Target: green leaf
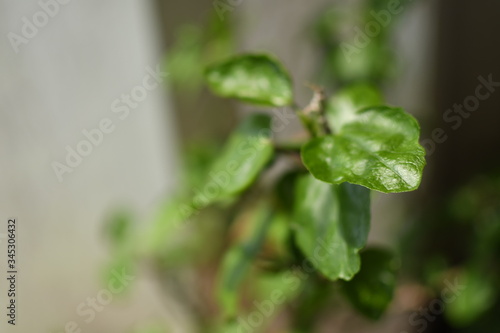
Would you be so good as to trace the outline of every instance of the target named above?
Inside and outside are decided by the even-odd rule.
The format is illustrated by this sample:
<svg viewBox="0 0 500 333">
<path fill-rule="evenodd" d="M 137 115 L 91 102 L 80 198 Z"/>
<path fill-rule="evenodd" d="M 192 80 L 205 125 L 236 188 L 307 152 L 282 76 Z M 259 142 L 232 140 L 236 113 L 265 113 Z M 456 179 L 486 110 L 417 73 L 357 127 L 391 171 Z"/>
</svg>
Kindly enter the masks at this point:
<svg viewBox="0 0 500 333">
<path fill-rule="evenodd" d="M 303 171 L 291 170 L 293 171 L 286 172 L 277 182 L 274 188 L 275 200 L 277 208 L 287 214 L 292 214 L 294 205 L 295 196 L 294 191 L 296 184 L 297 178 L 303 175 Z"/>
<path fill-rule="evenodd" d="M 454 279 L 446 282 L 442 294 L 448 296 L 448 302 L 445 309 L 445 316 L 456 326 L 467 326 L 478 320 L 487 311 L 494 305 L 497 297 L 497 288 L 491 274 L 480 273 L 477 269 L 467 268 Z"/>
<path fill-rule="evenodd" d="M 370 227 L 370 191 L 363 187 L 347 183 L 345 183 L 338 186 L 339 193 L 338 200 L 339 200 L 340 214 L 339 218 L 342 235 L 349 245 L 358 248 L 363 248 L 367 240 Z"/>
<path fill-rule="evenodd" d="M 284 106 L 292 104 L 292 85 L 290 76 L 280 63 L 279 61 L 270 56 L 262 54 L 247 54 L 234 57 L 220 63 L 218 63 L 207 68 L 205 75 L 208 84 L 214 93 L 224 97 L 236 98 L 254 104 L 268 106 Z"/>
<path fill-rule="evenodd" d="M 351 40 L 341 42 L 328 56 L 329 64 L 336 79 L 343 83 L 360 82 L 367 81 L 379 84 L 391 76 L 396 73 L 395 58 L 392 51 L 383 40 L 372 39 L 366 47 L 359 49 L 353 44 Z"/>
<path fill-rule="evenodd" d="M 288 304 L 293 301 L 302 293 L 305 282 L 303 277 L 291 270 L 287 270 L 270 274 L 261 272 L 256 276 L 252 278 L 249 292 L 252 296 L 252 305 L 244 310 L 239 312 L 237 318 L 228 319 L 218 328 L 209 332 L 223 333 L 260 332 L 269 331 L 269 327 L 275 323 L 275 318 L 287 311 Z M 256 326 L 254 320 L 256 311 L 265 311 L 262 320 L 259 319 L 259 324 Z"/>
<path fill-rule="evenodd" d="M 225 199 L 239 193 L 248 187 L 256 179 L 260 172 L 273 156 L 274 149 L 270 137 L 271 118 L 267 115 L 263 114 L 250 114 L 232 135 L 219 158 L 217 158 L 209 171 L 204 185 L 199 188 L 193 201 L 200 207 Z"/>
<path fill-rule="evenodd" d="M 115 247 L 118 247 L 126 243 L 128 239 L 131 235 L 132 224 L 132 218 L 131 214 L 125 211 L 118 211 L 106 222 L 104 231 L 106 235 Z"/>
<path fill-rule="evenodd" d="M 332 280 L 340 279 L 349 280 L 358 272 L 360 263 L 358 252 L 365 244 L 369 230 L 370 212 L 370 200 L 369 189 L 346 183 L 339 185 L 333 185 L 319 181 L 310 175 L 305 175 L 297 182 L 294 218 L 297 243 L 308 260 L 312 262 L 321 273 Z"/>
<path fill-rule="evenodd" d="M 282 267 L 282 265 L 293 260 L 289 249 L 291 234 L 289 216 L 283 212 L 278 210 L 274 210 L 273 220 L 272 224 L 269 228 L 265 245 L 266 249 L 265 253 L 268 269 L 274 270 Z"/>
<path fill-rule="evenodd" d="M 183 242 L 191 234 L 186 234 L 181 226 L 190 218 L 193 213 L 192 208 L 179 198 L 173 198 L 161 204 L 157 210 L 152 221 L 139 237 L 141 237 L 139 242 L 137 242 L 138 250 L 141 255 L 148 256 L 152 256 L 164 251 L 165 248 L 173 249 Z M 190 210 L 186 209 L 187 206 Z"/>
<path fill-rule="evenodd" d="M 173 197 L 160 204 L 153 215 L 151 220 L 143 224 L 138 234 L 131 238 L 130 246 L 134 254 L 141 258 L 148 257 L 155 258 L 155 263 L 166 269 L 171 269 L 186 266 L 202 260 L 218 249 L 215 245 L 207 249 L 202 249 L 201 241 L 208 238 L 212 237 L 211 231 L 206 224 L 191 223 L 194 221 L 198 221 L 199 217 L 195 209 L 187 199 L 182 197 Z"/>
<path fill-rule="evenodd" d="M 114 296 L 122 297 L 129 293 L 133 289 L 133 285 L 139 272 L 137 262 L 130 251 L 125 250 L 114 253 L 110 261 L 107 265 L 103 267 L 101 274 L 101 281 L 102 285 L 108 285 L 109 281 L 116 279 L 116 275 L 122 276 L 125 274 L 131 276 L 131 282 L 123 285 L 124 289 Z"/>
<path fill-rule="evenodd" d="M 372 319 L 377 319 L 381 317 L 392 300 L 397 279 L 396 275 L 399 264 L 391 252 L 383 249 L 371 248 L 361 253 L 361 270 L 351 281 L 342 283 L 342 289 L 347 298 L 354 307 L 364 315 Z"/>
<path fill-rule="evenodd" d="M 219 279 L 218 296 L 218 301 L 225 318 L 231 318 L 237 314 L 239 307 L 239 287 L 250 269 L 254 254 L 256 253 L 250 253 L 244 245 L 240 245 L 229 250 L 226 254 L 223 261 L 221 272 Z M 251 250 L 251 244 L 247 247 Z"/>
<path fill-rule="evenodd" d="M 358 111 L 364 108 L 383 104 L 383 99 L 379 91 L 373 86 L 366 84 L 354 84 L 343 89 L 329 99 L 326 106 L 326 116 L 329 126 L 336 132 L 340 131 L 343 125 L 356 119 Z"/>
<path fill-rule="evenodd" d="M 188 24 L 183 24 L 176 30 L 173 44 L 164 60 L 165 70 L 170 74 L 169 79 L 176 85 L 187 92 L 196 95 L 203 83 L 203 29 L 199 26 Z"/>
<path fill-rule="evenodd" d="M 251 224 L 253 227 L 249 234 L 243 242 L 238 243 L 227 251 L 222 264 L 218 279 L 218 283 L 217 296 L 225 317 L 228 318 L 234 317 L 237 313 L 239 296 L 239 288 L 245 277 L 248 273 L 255 258 L 259 252 L 264 242 L 267 232 L 272 221 L 273 217 L 268 208 L 264 203 L 257 207 Z"/>
<path fill-rule="evenodd" d="M 420 129 L 416 119 L 399 108 L 393 108 L 385 106 L 359 110 L 352 121 L 345 123 L 337 134 L 315 138 L 304 145 L 301 153 L 303 162 L 308 170 L 318 179 L 329 183 L 338 184 L 346 181 L 355 184 L 361 185 L 371 189 L 387 193 L 411 191 L 417 189 L 420 183 L 425 162 L 425 151 L 418 142 Z"/>
<path fill-rule="evenodd" d="M 255 286 L 253 289 L 255 299 L 259 303 L 264 302 L 267 300 L 271 300 L 277 309 L 281 305 L 283 305 L 297 297 L 302 292 L 304 284 L 302 278 L 298 275 L 300 274 L 289 269 L 278 272 L 270 273 L 264 272 L 258 275 L 253 282 Z M 273 314 L 278 314 L 278 310 Z"/>
</svg>

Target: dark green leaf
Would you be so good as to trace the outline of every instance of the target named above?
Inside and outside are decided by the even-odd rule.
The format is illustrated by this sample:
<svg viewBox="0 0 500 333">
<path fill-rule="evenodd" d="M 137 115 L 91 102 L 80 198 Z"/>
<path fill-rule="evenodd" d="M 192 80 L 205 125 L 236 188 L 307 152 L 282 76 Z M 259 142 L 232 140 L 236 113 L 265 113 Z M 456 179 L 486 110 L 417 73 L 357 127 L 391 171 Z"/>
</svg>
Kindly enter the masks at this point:
<svg viewBox="0 0 500 333">
<path fill-rule="evenodd" d="M 269 161 L 272 157 L 273 153 L 273 146 L 270 137 L 271 118 L 267 115 L 263 114 L 250 114 L 232 135 L 224 150 L 211 167 L 204 185 L 199 188 L 194 200 L 198 206 L 203 206 L 232 196 L 244 190 L 255 180 L 262 169 Z"/>
<path fill-rule="evenodd" d="M 279 179 L 275 187 L 275 192 L 276 202 L 277 208 L 284 212 L 288 214 L 292 213 L 294 204 L 295 197 L 294 193 L 294 189 L 296 185 L 296 181 L 298 177 L 304 174 L 303 170 L 299 171 L 301 172 L 293 170 L 286 173 Z"/>
<path fill-rule="evenodd" d="M 339 196 L 338 196 L 340 211 L 340 226 L 342 234 L 347 243 L 352 246 L 358 248 L 363 248 L 367 240 L 370 227 L 370 191 L 363 187 L 347 183 L 339 184 Z"/>
<path fill-rule="evenodd" d="M 352 184 L 333 185 L 319 181 L 310 175 L 305 175 L 297 182 L 294 220 L 295 222 L 297 243 L 304 254 L 322 274 L 332 280 L 340 279 L 349 280 L 358 272 L 360 263 L 358 252 L 365 244 L 369 229 L 370 211 L 370 205 L 369 190 Z"/>
<path fill-rule="evenodd" d="M 258 105 L 273 106 L 284 106 L 292 104 L 292 85 L 290 77 L 279 61 L 267 55 L 257 54 L 248 54 L 234 57 L 220 63 L 208 67 L 205 74 L 208 84 L 215 93 L 221 96 L 235 98 Z"/>
<path fill-rule="evenodd" d="M 316 178 L 329 183 L 338 184 L 346 181 L 355 184 L 361 185 L 371 189 L 387 193 L 411 191 L 417 189 L 420 183 L 425 162 L 425 151 L 418 142 L 420 129 L 416 120 L 399 108 L 377 107 L 358 111 L 356 118 L 342 126 L 341 130 L 336 134 L 313 139 L 302 147 L 302 159 L 306 167 Z"/>
<path fill-rule="evenodd" d="M 255 210 L 251 225 L 253 226 L 245 240 L 235 245 L 226 252 L 219 275 L 218 288 L 217 297 L 227 319 L 237 315 L 239 295 L 239 287 L 249 270 L 263 243 L 272 220 L 272 216 L 266 204 L 263 204 Z"/>
<path fill-rule="evenodd" d="M 391 252 L 381 249 L 371 248 L 361 253 L 361 270 L 351 281 L 342 283 L 342 288 L 347 298 L 354 307 L 364 315 L 372 319 L 377 319 L 381 317 L 392 300 L 396 283 L 396 273 L 398 269 L 398 263 Z"/>
</svg>

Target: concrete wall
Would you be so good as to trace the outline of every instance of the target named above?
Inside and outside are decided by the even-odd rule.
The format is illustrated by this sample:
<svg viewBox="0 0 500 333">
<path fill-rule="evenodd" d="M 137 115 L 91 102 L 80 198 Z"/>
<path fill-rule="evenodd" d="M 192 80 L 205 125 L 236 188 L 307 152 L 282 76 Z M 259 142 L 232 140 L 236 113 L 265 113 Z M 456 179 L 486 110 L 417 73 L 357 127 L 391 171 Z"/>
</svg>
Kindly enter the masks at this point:
<svg viewBox="0 0 500 333">
<path fill-rule="evenodd" d="M 165 85 L 153 88 L 127 117 L 112 111 L 112 103 L 143 83 L 149 68 L 155 69 L 161 58 L 152 2 L 135 0 L 75 0 L 49 9 L 53 17 L 44 14 L 37 1 L 1 0 L 0 6 L 0 233 L 6 231 L 6 218 L 17 217 L 19 225 L 19 290 L 18 327 L 6 327 L 4 310 L 1 311 L 0 332 L 62 332 L 67 321 L 73 320 L 80 324 L 84 332 L 125 332 L 147 315 L 162 316 L 157 294 L 141 277 L 130 296 L 134 301 L 118 299 L 105 308 L 92 322 L 87 324 L 75 312 L 77 306 L 88 297 L 94 297 L 102 287 L 100 279 L 103 265 L 110 258 L 102 238 L 102 223 L 109 212 L 118 207 L 126 206 L 140 216 L 151 211 L 159 199 L 171 190 L 175 182 L 177 160 L 172 120 L 172 109 Z M 97 128 L 103 119 L 109 119 L 113 131 L 103 138 L 71 173 L 65 173 L 60 182 L 52 166 L 54 160 L 64 165 L 68 146 L 75 149 L 85 138 L 81 131 Z M 9 38 L 23 39 L 24 16 L 30 23 L 38 19 L 38 32 L 25 30 L 27 38 L 13 48 Z M 5 293 L 4 272 L 5 238 L 1 244 L 1 259 L 0 306 L 4 309 Z"/>
</svg>

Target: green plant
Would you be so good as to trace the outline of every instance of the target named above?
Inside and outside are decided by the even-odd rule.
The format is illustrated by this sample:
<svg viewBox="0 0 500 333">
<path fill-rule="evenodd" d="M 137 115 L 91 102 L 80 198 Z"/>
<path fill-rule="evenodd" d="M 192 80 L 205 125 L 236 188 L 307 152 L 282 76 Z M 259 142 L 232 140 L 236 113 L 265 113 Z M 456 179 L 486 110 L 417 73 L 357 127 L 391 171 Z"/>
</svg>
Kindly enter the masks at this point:
<svg viewBox="0 0 500 333">
<path fill-rule="evenodd" d="M 354 306 L 370 318 L 378 318 L 390 302 L 395 284 L 397 261 L 390 252 L 380 249 L 368 249 L 360 254 L 366 243 L 370 225 L 370 190 L 391 193 L 411 191 L 418 188 L 425 163 L 425 152 L 418 142 L 420 129 L 416 120 L 402 109 L 383 105 L 381 96 L 375 88 L 362 84 L 346 87 L 329 99 L 324 96 L 323 89 L 313 86 L 313 99 L 303 109 L 294 102 L 292 81 L 286 69 L 273 57 L 261 54 L 244 54 L 218 63 L 207 68 L 205 76 L 210 88 L 218 95 L 265 107 L 292 107 L 308 133 L 308 137 L 298 142 L 278 142 L 272 138 L 274 125 L 271 115 L 264 113 L 253 113 L 247 116 L 230 138 L 224 149 L 206 173 L 208 179 L 198 188 L 182 219 L 187 218 L 201 209 L 217 203 L 239 202 L 238 210 L 244 212 L 243 224 L 236 241 L 228 248 L 219 272 L 218 297 L 227 325 L 236 325 L 236 316 L 241 314 L 239 307 L 244 301 L 239 289 L 248 274 L 252 274 L 254 282 L 259 280 L 259 273 L 252 270 L 253 263 L 264 255 L 266 264 L 259 269 L 264 277 L 270 273 L 283 274 L 302 262 L 310 262 L 316 270 L 309 272 L 321 286 L 324 278 L 331 281 L 342 280 L 341 289 Z M 274 178 L 267 174 L 282 158 L 290 164 Z M 296 289 L 279 292 L 285 299 L 295 297 Z M 297 327 L 308 326 L 302 322 L 298 322 Z M 268 253 L 263 253 L 267 247 L 271 248 Z"/>
<path fill-rule="evenodd" d="M 209 86 L 218 95 L 237 99 L 258 106 L 292 108 L 307 133 L 288 143 L 276 139 L 274 134 L 284 130 L 285 123 L 280 124 L 267 113 L 250 113 L 230 136 L 222 151 L 209 164 L 202 148 L 200 157 L 189 157 L 201 163 L 189 163 L 185 187 L 191 186 L 194 190 L 182 192 L 162 208 L 150 229 L 138 237 L 131 237 L 130 217 L 118 216 L 108 229 L 115 246 L 116 265 L 130 267 L 137 258 L 153 258 L 161 272 L 196 262 L 215 261 L 218 267 L 216 297 L 221 316 L 215 324 L 200 317 L 208 331 L 236 332 L 247 324 L 244 319 L 256 305 L 259 310 L 265 304 L 268 321 L 284 304 L 295 303 L 293 325 L 297 331 L 309 332 L 322 305 L 338 288 L 359 312 L 372 319 L 378 319 L 392 300 L 399 260 L 388 249 L 365 248 L 370 227 L 370 190 L 391 193 L 411 191 L 419 187 L 425 162 L 424 149 L 418 144 L 419 126 L 416 120 L 402 109 L 383 105 L 383 98 L 376 88 L 366 84 L 347 86 L 331 97 L 326 98 L 322 88 L 313 86 L 313 99 L 303 109 L 294 102 L 291 77 L 279 61 L 268 55 L 248 54 L 237 56 L 208 67 L 204 74 Z M 206 242 L 207 237 L 224 241 L 213 244 Z M 225 226 L 212 223 L 222 219 Z M 217 254 L 223 252 L 221 263 Z M 258 325 L 266 326 L 264 320 Z"/>
<path fill-rule="evenodd" d="M 390 30 L 386 28 L 352 61 L 347 61 L 339 46 L 342 41 L 336 32 L 340 21 L 331 18 L 346 17 L 330 10 L 316 23 L 316 31 L 325 54 L 321 81 L 330 87 L 341 88 L 332 96 L 327 97 L 324 88 L 311 85 L 313 97 L 308 105 L 301 108 L 295 100 L 293 82 L 288 72 L 276 58 L 263 54 L 246 54 L 233 57 L 208 66 L 204 76 L 209 87 L 217 95 L 269 110 L 249 113 L 228 139 L 221 151 L 214 151 L 212 144 L 192 150 L 184 164 L 184 174 L 178 195 L 164 204 L 151 224 L 138 227 L 143 233 L 135 235 L 126 216 L 115 220 L 108 231 L 113 237 L 118 264 L 132 266 L 144 258 L 155 267 L 162 282 L 169 273 L 170 284 L 181 285 L 178 273 L 191 266 L 204 279 L 213 277 L 206 267 L 216 267 L 214 294 L 205 298 L 216 301 L 214 306 L 209 300 L 200 308 L 198 302 L 191 302 L 186 294 L 178 298 L 196 313 L 197 325 L 205 332 L 230 332 L 263 331 L 278 312 L 290 313 L 290 327 L 294 333 L 315 331 L 318 315 L 339 292 L 362 314 L 371 319 L 380 318 L 393 298 L 399 262 L 397 256 L 388 249 L 372 247 L 365 248 L 370 228 L 370 208 L 371 190 L 386 193 L 408 192 L 418 188 L 425 163 L 425 151 L 418 143 L 420 131 L 417 121 L 402 109 L 386 105 L 378 87 L 390 74 L 393 64 L 387 43 Z M 200 93 L 203 76 L 201 69 L 207 62 L 218 60 L 230 47 L 210 47 L 216 45 L 228 46 L 229 29 L 219 29 L 200 46 L 204 32 L 190 27 L 166 63 L 177 83 L 191 100 Z M 295 121 L 301 123 L 304 130 L 284 140 L 282 135 L 290 121 L 289 110 Z M 383 8 L 383 3 L 368 1 L 370 5 L 363 9 L 358 25 L 367 20 L 371 8 Z M 257 311 L 262 320 L 255 322 Z"/>
</svg>

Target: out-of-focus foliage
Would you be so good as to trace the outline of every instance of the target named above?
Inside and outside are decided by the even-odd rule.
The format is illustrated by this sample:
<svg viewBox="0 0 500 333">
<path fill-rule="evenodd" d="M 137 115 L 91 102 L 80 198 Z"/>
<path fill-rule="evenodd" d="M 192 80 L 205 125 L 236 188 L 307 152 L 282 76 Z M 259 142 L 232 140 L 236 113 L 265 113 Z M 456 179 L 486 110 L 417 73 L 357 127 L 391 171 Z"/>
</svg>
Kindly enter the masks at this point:
<svg viewBox="0 0 500 333">
<path fill-rule="evenodd" d="M 213 164 L 207 172 L 205 182 L 192 201 L 201 202 L 201 206 L 209 205 L 218 201 L 229 198 L 239 193 L 249 186 L 256 178 L 262 169 L 269 161 L 272 157 L 274 149 L 270 137 L 271 118 L 265 114 L 252 114 L 247 117 L 235 131 L 229 139 L 224 149 L 216 159 Z"/>
<path fill-rule="evenodd" d="M 342 283 L 343 291 L 353 306 L 368 317 L 372 319 L 376 319 L 380 318 L 392 300 L 397 281 L 396 274 L 399 268 L 399 264 L 392 253 L 384 249 L 370 248 L 361 253 L 361 258 L 362 266 L 360 271 L 351 281 Z"/>
<path fill-rule="evenodd" d="M 467 250 L 467 254 L 463 262 L 459 278 L 462 284 L 466 286 L 455 302 L 450 303 L 447 309 L 446 314 L 450 321 L 458 326 L 469 326 L 480 320 L 489 311 L 499 307 L 500 295 L 500 269 L 498 265 L 500 254 L 500 176 L 483 176 L 476 179 L 461 189 L 452 197 L 448 206 L 448 213 L 451 219 L 455 220 L 457 224 L 462 224 L 470 231 L 468 241 L 464 245 Z"/>
<path fill-rule="evenodd" d="M 114 247 L 120 247 L 130 236 L 132 225 L 132 215 L 123 211 L 117 211 L 105 224 L 105 228 L 104 233 L 107 238 L 111 241 Z"/>
<path fill-rule="evenodd" d="M 488 273 L 484 274 L 469 268 L 464 268 L 462 272 L 456 277 L 460 283 L 464 285 L 464 289 L 457 296 L 457 298 L 448 304 L 446 310 L 446 316 L 455 326 L 465 326 L 470 325 L 480 318 L 483 314 L 493 306 L 498 294 L 498 288 L 492 278 Z"/>
<path fill-rule="evenodd" d="M 424 264 L 410 266 L 407 273 L 418 276 L 419 271 L 425 284 L 432 288 L 445 304 L 444 316 L 451 325 L 460 328 L 461 332 L 477 332 L 500 326 L 500 319 L 497 314 L 500 309 L 500 269 L 498 265 L 500 254 L 500 177 L 496 175 L 481 175 L 457 189 L 439 205 L 422 212 L 422 217 L 416 222 L 414 227 L 407 231 L 408 237 L 402 240 L 407 243 L 401 250 L 407 261 Z M 450 283 L 459 285 L 458 292 L 443 296 L 443 292 L 450 288 Z M 454 243 L 443 241 L 443 234 L 449 235 Z"/>
<path fill-rule="evenodd" d="M 406 9 L 411 6 L 411 0 L 396 1 L 388 0 L 370 0 L 360 2 L 356 7 L 349 3 L 338 4 L 323 11 L 317 20 L 312 24 L 318 44 L 323 52 L 324 61 L 320 70 L 321 81 L 329 85 L 335 83 L 341 85 L 357 82 L 368 82 L 379 85 L 396 74 L 396 59 L 391 45 L 394 28 Z"/>
<path fill-rule="evenodd" d="M 257 256 L 260 251 L 273 218 L 272 213 L 269 208 L 265 203 L 260 203 L 258 207 L 253 210 L 251 217 L 243 217 L 251 220 L 248 224 L 249 230 L 244 230 L 243 241 L 238 242 L 228 249 L 221 264 L 218 289 L 218 297 L 225 317 L 233 318 L 237 316 L 239 312 L 238 298 L 240 285 L 250 269 Z"/>
<path fill-rule="evenodd" d="M 185 93 L 188 94 L 193 98 L 198 95 L 204 84 L 203 78 L 203 74 L 207 65 L 226 57 L 234 51 L 234 41 L 230 19 L 224 20 L 220 20 L 217 15 L 213 14 L 209 19 L 208 27 L 192 24 L 186 24 L 178 28 L 173 45 L 169 49 L 164 61 L 164 66 L 169 75 L 169 81 Z"/>
</svg>

